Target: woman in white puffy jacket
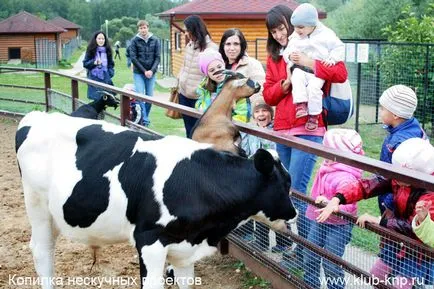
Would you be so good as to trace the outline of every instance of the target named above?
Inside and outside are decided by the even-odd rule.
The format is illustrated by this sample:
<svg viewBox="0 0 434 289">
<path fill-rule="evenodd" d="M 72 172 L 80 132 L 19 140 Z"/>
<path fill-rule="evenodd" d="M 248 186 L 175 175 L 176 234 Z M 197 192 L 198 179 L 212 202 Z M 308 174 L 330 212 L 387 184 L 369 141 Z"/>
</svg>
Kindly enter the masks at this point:
<svg viewBox="0 0 434 289">
<path fill-rule="evenodd" d="M 186 46 L 184 52 L 184 60 L 178 77 L 179 83 L 178 81 L 179 104 L 194 108 L 197 98 L 196 89 L 203 78 L 203 75 L 200 70 L 199 65 L 199 53 L 208 48 L 211 48 L 217 50 L 218 46 L 212 41 L 206 25 L 200 17 L 196 15 L 191 15 L 184 20 L 184 23 L 188 37 L 190 40 Z M 187 115 L 183 115 L 182 114 L 187 137 L 191 139 L 191 131 L 197 120 L 196 118 Z"/>
</svg>

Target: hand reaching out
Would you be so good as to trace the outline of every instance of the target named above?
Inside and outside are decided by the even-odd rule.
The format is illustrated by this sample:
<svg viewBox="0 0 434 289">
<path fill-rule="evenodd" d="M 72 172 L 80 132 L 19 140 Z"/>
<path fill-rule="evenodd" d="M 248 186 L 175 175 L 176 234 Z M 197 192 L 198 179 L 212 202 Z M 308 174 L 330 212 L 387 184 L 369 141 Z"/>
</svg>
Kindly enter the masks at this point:
<svg viewBox="0 0 434 289">
<path fill-rule="evenodd" d="M 317 222 L 322 223 L 326 221 L 330 216 L 333 212 L 338 212 L 339 210 L 339 199 L 334 197 L 334 198 L 331 199 L 324 208 L 318 209 L 315 211 L 320 213 L 317 218 L 316 217 Z"/>
<path fill-rule="evenodd" d="M 423 222 L 429 213 L 429 210 L 432 204 L 432 201 L 419 201 L 416 203 L 415 210 L 417 218 L 417 222 L 419 223 Z"/>
<path fill-rule="evenodd" d="M 318 196 L 315 200 L 315 203 L 318 204 L 322 204 L 326 205 L 329 201 L 329 199 L 322 195 Z"/>
<path fill-rule="evenodd" d="M 357 219 L 356 224 L 360 226 L 361 228 L 365 228 L 366 224 L 366 222 L 371 223 L 379 224 L 380 222 L 380 218 L 376 217 L 373 216 L 366 213 L 362 215 Z"/>
</svg>

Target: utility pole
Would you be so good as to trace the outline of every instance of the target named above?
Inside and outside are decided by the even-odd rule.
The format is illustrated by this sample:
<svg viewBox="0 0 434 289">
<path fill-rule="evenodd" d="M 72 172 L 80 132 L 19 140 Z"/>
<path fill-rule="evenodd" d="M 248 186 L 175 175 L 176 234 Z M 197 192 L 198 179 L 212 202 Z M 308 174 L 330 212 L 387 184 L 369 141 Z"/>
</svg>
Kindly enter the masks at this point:
<svg viewBox="0 0 434 289">
<path fill-rule="evenodd" d="M 107 19 L 105 20 L 106 34 L 107 38 L 109 38 L 108 31 L 108 20 Z"/>
</svg>

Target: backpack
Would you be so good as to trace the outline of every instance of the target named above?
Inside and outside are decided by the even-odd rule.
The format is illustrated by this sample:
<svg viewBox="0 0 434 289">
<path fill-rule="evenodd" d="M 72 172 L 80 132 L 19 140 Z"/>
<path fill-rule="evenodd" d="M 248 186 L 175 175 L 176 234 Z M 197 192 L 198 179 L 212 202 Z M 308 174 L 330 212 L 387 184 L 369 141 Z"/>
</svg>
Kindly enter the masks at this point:
<svg viewBox="0 0 434 289">
<path fill-rule="evenodd" d="M 354 103 L 352 95 L 352 92 L 349 80 L 348 79 L 343 83 L 332 83 L 329 94 L 322 99 L 323 111 L 323 118 L 327 125 L 338 125 L 343 124 L 349 120 L 353 114 L 354 110 Z"/>
</svg>

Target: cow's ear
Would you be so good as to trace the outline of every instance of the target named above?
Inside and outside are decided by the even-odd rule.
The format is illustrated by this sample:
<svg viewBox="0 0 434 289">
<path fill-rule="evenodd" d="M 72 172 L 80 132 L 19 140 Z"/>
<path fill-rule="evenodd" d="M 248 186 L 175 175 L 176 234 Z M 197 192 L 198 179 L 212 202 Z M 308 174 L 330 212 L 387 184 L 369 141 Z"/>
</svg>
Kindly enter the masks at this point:
<svg viewBox="0 0 434 289">
<path fill-rule="evenodd" d="M 272 155 L 267 151 L 263 149 L 258 149 L 256 153 L 254 155 L 254 160 L 255 168 L 260 172 L 267 175 L 271 174 L 273 170 L 274 166 L 274 159 Z"/>
</svg>

